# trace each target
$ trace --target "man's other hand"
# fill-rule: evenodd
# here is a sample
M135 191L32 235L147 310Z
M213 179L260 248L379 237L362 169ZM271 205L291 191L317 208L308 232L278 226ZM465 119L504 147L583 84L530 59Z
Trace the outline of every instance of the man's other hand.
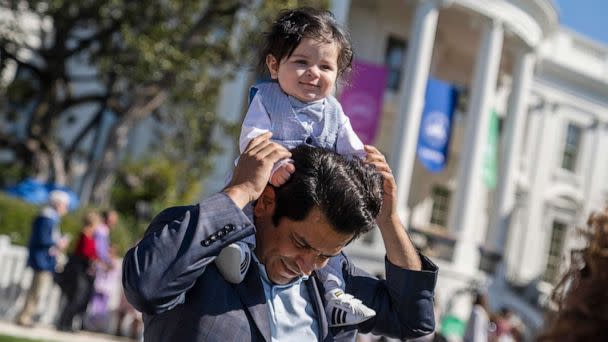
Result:
M395 220L399 220L397 215L396 200L397 187L394 177L384 155L376 148L370 145L365 145L365 151L367 155L364 162L375 166L376 170L383 176L383 202L381 210L378 216L378 222L385 222Z

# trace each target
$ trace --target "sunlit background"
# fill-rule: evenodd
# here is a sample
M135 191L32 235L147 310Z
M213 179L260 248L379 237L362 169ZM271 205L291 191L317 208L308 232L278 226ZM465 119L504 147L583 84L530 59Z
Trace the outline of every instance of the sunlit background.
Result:
M437 296L440 332L455 342L462 337L475 292L487 293L491 310L509 309L527 341L542 329L545 313L553 308L549 296L567 265L571 250L582 247L576 228L584 225L589 214L608 205L608 154L602 148L608 145L608 1L495 0L191 1L18 1L0 0L0 296L0 325L13 335L38 339L42 336L10 327L33 277L25 265L31 222L53 189L64 189L72 195L72 210L61 222L61 230L77 236L86 210L117 209L121 218L111 237L119 256L137 241L156 212L169 206L193 203L221 189L238 153L237 137L247 104L248 89L260 76L253 71L259 39L279 9L304 5L330 9L351 34L355 55L352 73L335 93L363 142L377 146L388 158L399 185L399 213L415 245L440 266ZM369 273L383 275L384 256L380 232L372 232L346 248L348 253ZM50 326L58 314L59 288L49 288L38 310L41 327ZM118 279L110 303L110 311L118 307L121 289ZM116 330L117 320L109 315L106 333Z

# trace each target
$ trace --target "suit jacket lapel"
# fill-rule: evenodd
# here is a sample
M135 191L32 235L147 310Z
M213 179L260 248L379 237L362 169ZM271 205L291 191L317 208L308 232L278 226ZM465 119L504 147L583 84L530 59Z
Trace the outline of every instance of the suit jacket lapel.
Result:
M271 331L269 319L269 310L262 283L257 266L253 261L250 265L249 270L244 280L236 288L241 300L253 319L257 327L264 337L266 341L271 341Z
M328 323L322 299L320 295L315 276L311 276L305 283L307 287L309 295L317 313L319 330L320 336L320 341L331 341L334 339L329 334Z

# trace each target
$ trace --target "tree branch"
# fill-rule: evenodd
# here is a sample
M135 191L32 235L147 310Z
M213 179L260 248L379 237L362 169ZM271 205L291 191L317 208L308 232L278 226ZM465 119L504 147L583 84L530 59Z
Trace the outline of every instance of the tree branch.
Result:
M66 82L71 83L79 83L81 82L86 83L97 82L99 79L99 75L95 74L69 74L71 75L67 75Z
M62 6L51 11L49 13L54 23L54 33L55 37L53 47L51 51L61 51L60 56L63 56L68 51L65 42L67 42L71 31L77 31L79 28L77 24L80 21L84 21L88 19L95 21L99 20L99 9L102 3L101 1L89 2L81 3L81 6L77 6L79 12L75 13L69 9L71 5L70 1L65 1ZM90 7L84 7L87 3Z
M115 73L111 73L108 80L106 85L105 85L108 92L101 102L100 108L98 110L91 121L82 129L78 136L74 139L69 147L66 152L66 163L71 162L72 154L75 152L76 148L88 133L90 130L99 125L104 113L108 107L107 102L109 98L111 90L116 80L117 75Z
M168 92L164 90L159 90L154 96L150 96L151 98L147 101L141 105L131 107L125 115L130 116L136 120L152 112L160 107L168 97Z
M4 146L10 149L17 149L18 146L23 145L23 143L18 141L18 139L13 135L11 135L5 134L0 131L0 146Z
M195 38L203 32L207 31L211 27L213 27L213 22L212 18L217 15L224 16L232 14L239 10L244 5L240 2L234 5L224 9L219 9L218 7L222 1L215 0L211 2L208 8L205 12L192 27L184 36L179 46L182 51L190 49L195 42Z
M61 113L70 107L90 102L105 102L109 95L90 94L89 95L85 95L74 98L70 97L65 100L59 104L58 108Z
M69 145L66 151L66 161L71 160L72 156L76 150L80 143L87 135L92 129L99 125L100 122L103 117L103 115L107 108L106 104L102 104L98 110L89 122L85 127L81 129L78 135Z

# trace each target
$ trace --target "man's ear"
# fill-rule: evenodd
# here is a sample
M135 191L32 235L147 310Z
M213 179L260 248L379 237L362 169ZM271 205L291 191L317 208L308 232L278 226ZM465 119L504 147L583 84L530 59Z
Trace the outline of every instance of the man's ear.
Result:
M271 217L274 213L276 201L276 195L275 190L271 185L266 185L261 195L256 202L254 209L254 215L257 217Z
M266 64L272 79L278 79L279 62L273 55L269 54L266 57Z

